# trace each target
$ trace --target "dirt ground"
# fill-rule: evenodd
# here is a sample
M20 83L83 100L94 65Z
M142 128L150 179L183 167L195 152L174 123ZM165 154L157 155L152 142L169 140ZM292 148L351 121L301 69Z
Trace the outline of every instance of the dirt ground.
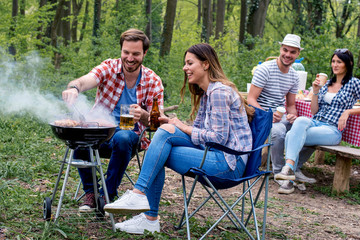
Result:
M321 192L319 188L332 185L334 166L324 165L313 166L307 162L303 171L306 175L317 179L317 183L313 184L306 184L306 191L300 191L297 187L294 193L287 195L277 193L278 185L271 179L269 182L269 195L267 216L266 239L328 239L360 239L360 205L355 204L351 200L338 197L331 197ZM160 206L160 216L161 232L171 239L186 239L186 230L175 231L174 226L180 218L183 208L183 203L181 185L181 177L170 169L166 169L166 178ZM204 225L209 216L219 216L220 211L211 204L206 206L196 217L195 223L199 226ZM228 239L223 237L223 231L236 232L229 221L226 217L224 222L211 232L211 239ZM355 186L360 183L360 166L352 166L351 185ZM223 190L221 194L228 199L241 192L242 188L238 187L231 190ZM101 239L105 237L97 231L98 227L95 224L92 232L88 227L88 234L93 239ZM120 193L133 187L125 178L120 187ZM202 196L206 192L198 185L195 202L200 202ZM115 222L122 221L127 217L123 216L115 216ZM261 221L263 216L260 207L256 210ZM235 239L247 239L241 235L231 235L240 237ZM135 167L136 160L129 163ZM110 224L106 224L106 228L111 229ZM135 172L134 169L129 172ZM263 200L263 194L260 201ZM144 239L153 239L145 237ZM136 176L132 177L136 180ZM199 227L195 231L199 231Z
M287 195L277 193L278 185L271 179L269 183L269 195L267 219L267 230L266 239L360 239L360 206L337 197L330 197L315 189L317 187L328 186L332 186L334 167L326 165L317 165L316 175L311 173L312 166L308 163L303 171L306 175L317 178L317 183L313 184L306 184L306 191L300 191L297 187L294 193ZM174 221L182 212L182 205L181 184L180 177L167 168L167 175L160 208L162 212L167 213L161 217L161 230L164 232L173 232L173 224L168 223ZM360 183L360 166L352 166L351 184L355 185ZM197 216L198 220L210 215L215 216L217 214L212 206L208 207ZM236 189L232 191L223 191L225 196L229 197L242 189ZM213 231L214 235L226 229L221 227ZM262 214L258 215L262 218Z

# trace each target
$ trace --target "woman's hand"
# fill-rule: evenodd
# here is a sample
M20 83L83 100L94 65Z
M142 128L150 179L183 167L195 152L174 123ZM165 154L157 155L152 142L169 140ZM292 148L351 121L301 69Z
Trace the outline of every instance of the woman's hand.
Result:
M349 116L350 115L349 110L345 110L342 114L340 118L339 117L338 126L338 130L342 131L346 126L347 120Z
M176 117L170 119L169 117L168 123L171 124L175 125L177 127L181 130L185 127L183 126L188 126L185 124L180 120Z
M171 124L175 126L179 129L185 133L189 135L191 135L192 129L192 127L187 125L180 120L176 117L172 118L169 118L165 116L160 116L159 119L161 123L162 124L166 123Z
M320 82L319 74L317 74L315 79L312 84L313 92L314 93L316 94L319 93L320 89L321 89Z

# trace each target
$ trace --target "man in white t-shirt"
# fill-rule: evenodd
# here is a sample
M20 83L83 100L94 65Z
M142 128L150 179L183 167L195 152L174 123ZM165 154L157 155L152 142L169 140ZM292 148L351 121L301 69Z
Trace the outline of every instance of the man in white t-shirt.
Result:
M297 117L297 112L295 106L295 99L298 88L299 81L299 77L297 73L291 66L299 55L302 49L300 45L301 38L293 34L287 34L282 42L278 42L281 44L279 57L273 60L264 62L256 68L247 99L250 105L267 110L270 108L274 111L273 118L273 123L271 141L273 145L271 149L271 156L273 172L275 174L281 171L282 166L285 164L284 155L284 142L286 134L290 129L292 124ZM295 174L298 181L314 183L315 179L306 177L299 169L314 151L305 147L300 155L299 164ZM294 190L294 182L288 181L278 181L280 187L278 193L291 194ZM286 113L282 117L275 111L278 106L286 107Z

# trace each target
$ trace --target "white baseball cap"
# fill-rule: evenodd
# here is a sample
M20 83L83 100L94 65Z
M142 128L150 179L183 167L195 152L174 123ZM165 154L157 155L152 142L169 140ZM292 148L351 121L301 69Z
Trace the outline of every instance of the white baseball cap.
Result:
M282 42L278 42L280 43L278 44L285 45L298 48L301 50L305 49L303 48L301 48L300 43L301 39L298 35L292 34L287 34L284 38Z

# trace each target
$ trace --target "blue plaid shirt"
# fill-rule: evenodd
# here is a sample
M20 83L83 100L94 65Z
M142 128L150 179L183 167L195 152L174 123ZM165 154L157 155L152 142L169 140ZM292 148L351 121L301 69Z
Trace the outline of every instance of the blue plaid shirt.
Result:
M196 145L204 144L206 142L215 142L237 151L248 151L252 149L252 135L245 109L241 104L240 96L230 87L218 82L210 82L207 92L202 96L198 113L194 122L191 136L192 142ZM234 171L237 159L235 155L224 153L225 158L230 168ZM207 124L205 124L205 119L207 119Z
M360 79L353 77L349 82L342 86L333 99L332 100L330 105L324 101L324 97L328 90L328 86L329 80L326 85L320 89L318 98L319 108L318 112L313 116L314 119L322 121L334 126L338 127L338 121L340 117L345 110L353 108L353 106L358 99L360 99Z

